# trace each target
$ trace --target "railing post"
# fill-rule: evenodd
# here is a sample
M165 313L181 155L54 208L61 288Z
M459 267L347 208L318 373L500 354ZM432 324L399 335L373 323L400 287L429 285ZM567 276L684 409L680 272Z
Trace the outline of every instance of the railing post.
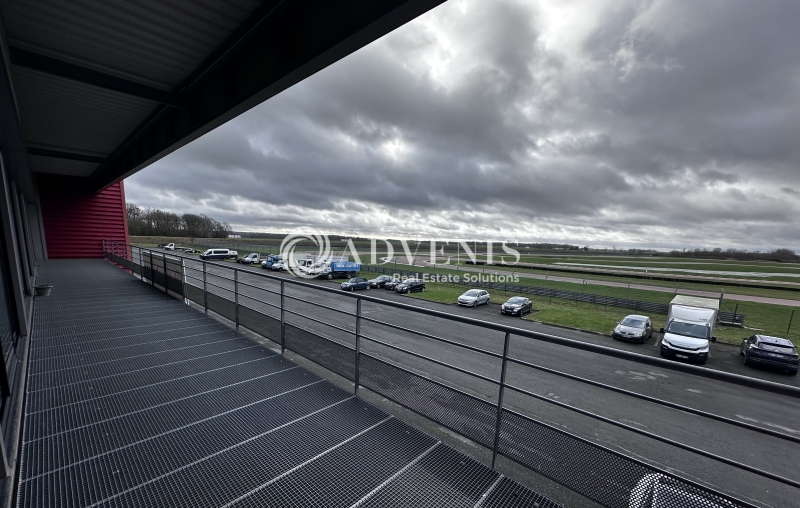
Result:
M151 249L149 252L150 261L151 275L151 286L155 287L154 280L154 272L155 272L153 260L153 254Z
M361 298L357 298L356 303L356 312L355 335L355 352L354 375L354 394L357 396L360 382L360 340L361 332L360 334L361 320L361 310L362 302Z
M185 259L181 256L181 278L183 298L185 304L188 304L187 282L186 271Z
M168 294L168 287L167 268L166 253L162 253L163 266L164 272L164 291L167 296Z
M239 310L238 287L238 270L234 268L234 292L235 314L235 321L236 329L238 332L240 327L239 320Z
M140 270L140 276L142 281L144 281L144 276L142 252L142 248L138 247L139 260Z
M281 354L283 354L285 350L285 315L284 311L285 307L284 290L284 281L280 281L280 320L281 324L280 329L280 338Z
M496 427L492 458L492 468L496 467L495 466L499 443L502 419L503 401L505 384L510 336L510 332L505 332L504 344L499 390L497 408L496 423Z
M207 270L206 263L207 262L203 261L203 288L204 296L203 300L204 304L204 312L207 316L208 311L207 296Z

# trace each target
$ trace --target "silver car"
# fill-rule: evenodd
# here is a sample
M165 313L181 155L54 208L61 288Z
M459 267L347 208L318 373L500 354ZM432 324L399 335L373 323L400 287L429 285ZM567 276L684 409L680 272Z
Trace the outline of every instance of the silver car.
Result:
M649 317L641 315L630 315L618 322L612 333L612 338L644 343L651 337L653 330L652 324Z
M475 307L484 304L489 304L490 296L486 290L472 289L459 296L457 303L460 305Z

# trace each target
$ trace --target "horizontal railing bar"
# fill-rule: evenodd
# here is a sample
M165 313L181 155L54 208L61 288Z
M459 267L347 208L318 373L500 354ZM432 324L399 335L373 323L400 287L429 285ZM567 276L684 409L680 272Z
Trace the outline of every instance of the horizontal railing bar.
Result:
M779 394L800 398L800 388L784 384L668 360L623 350L510 326L493 322L482 321L475 318L447 313L440 311L365 295L355 294L328 287L254 271L247 271L253 275L311 289L338 294L342 297L357 298L383 305L448 320L513 334L518 336L620 359L659 367L668 370L681 372ZM206 261L208 265L224 268L230 268L222 264ZM176 256L185 259L194 259L183 256Z
M635 433L696 454L749 472L796 488L800 488L800 482L774 474L704 450L658 435L589 411L546 397L506 383L506 388L585 416Z
M436 336L423 332L414 330L390 323L367 317L362 314L361 319L392 328L408 332L440 342L446 343L451 345L497 358L502 358L502 354L497 353L479 348L477 347L459 343L451 340Z
M700 410L654 397L585 378L528 362L510 357L507 360L512 363L524 366L608 390L678 410L729 424L793 442L800 443L800 438L755 425Z
M465 374L478 378L496 385L500 385L499 381L477 373L431 358L425 356L395 345L393 345L366 335L362 333L360 337L367 340L410 355L433 363L442 366L446 367Z
M280 305L273 304L245 294L239 293L239 297L244 297L261 303L272 307L280 309ZM250 309L262 314L264 314L263 313L255 309ZM246 307L249 308L251 307Z
M354 330L349 330L330 323L327 323L318 319L310 317L288 309L284 309L285 312L319 323L329 327L334 328L349 334L355 334ZM323 338L327 340L332 340L324 337Z
M301 298L292 296L287 294L282 295L286 298L302 302L307 304L321 307L341 313L346 315L355 317L356 313L336 308L319 303L301 299Z
M361 356L365 356L413 375L444 388L454 391L460 394L480 402L494 405L494 403L449 385L417 372L409 370L392 362L369 353L360 352Z
M278 295L280 294L280 291L276 291L258 286L239 280L239 284L242 285L253 288L258 290L267 292ZM249 271L244 271L244 270L240 272L243 273L249 273Z

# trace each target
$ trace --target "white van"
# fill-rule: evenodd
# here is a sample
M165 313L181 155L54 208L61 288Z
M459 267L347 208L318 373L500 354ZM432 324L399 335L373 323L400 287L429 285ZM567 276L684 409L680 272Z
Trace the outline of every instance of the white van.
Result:
M711 342L715 342L716 338L713 334L719 310L719 301L715 299L678 295L671 301L666 327L660 330L664 333L660 348L661 355L665 357L696 361L703 364L707 362Z
M233 250L225 249L209 249L199 255L202 260L215 260L236 259L238 256L238 252Z

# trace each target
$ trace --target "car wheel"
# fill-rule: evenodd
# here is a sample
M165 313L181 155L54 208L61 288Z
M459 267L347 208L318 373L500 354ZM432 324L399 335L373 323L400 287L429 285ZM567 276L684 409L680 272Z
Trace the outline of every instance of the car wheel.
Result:
M789 371L789 375L790 375L794 376L798 374L798 370L791 370L793 371Z
M751 365L750 364L750 361L747 354L745 353L744 352L743 364L747 366Z
M370 285L367 285L365 289L369 290L370 289Z
M327 276L328 281L329 280L332 280L333 276L333 275L329 273Z

